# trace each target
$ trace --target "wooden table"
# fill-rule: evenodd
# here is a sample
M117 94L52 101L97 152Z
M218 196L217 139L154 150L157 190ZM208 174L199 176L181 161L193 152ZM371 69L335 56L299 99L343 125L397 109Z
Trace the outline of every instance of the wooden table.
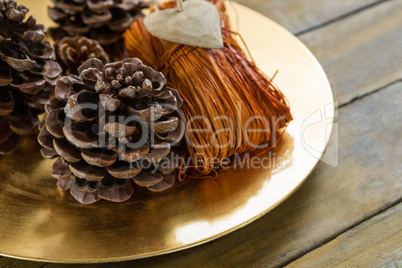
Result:
M176 267L231 266L246 267L250 266L329 267L339 266L356 267L402 267L402 261L402 120L402 0L381 1L373 0L238 0L238 2L264 14L281 24L301 39L311 50L322 64L332 85L337 105L338 116L336 120L338 132L333 135L328 149L328 157L339 158L339 166L333 167L321 162L301 188L285 202L262 218L239 230L224 237L192 249L153 258L115 264L114 267L156 267L161 266ZM56 267L56 265L0 258L0 267ZM94 267L106 267L106 265L94 265Z

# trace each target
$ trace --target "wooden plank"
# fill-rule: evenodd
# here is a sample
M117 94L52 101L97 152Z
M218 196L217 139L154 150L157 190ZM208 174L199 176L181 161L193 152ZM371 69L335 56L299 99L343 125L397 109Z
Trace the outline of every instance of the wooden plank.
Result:
M401 101L402 83L396 83L388 88L366 97L340 109L338 121L339 129L339 166L333 167L321 162L303 186L292 196L276 209L255 222L233 233L204 245L191 249L163 256L113 265L117 267L124 267L128 265L138 267L158 267L162 265L169 267L238 266L261 266L272 267L281 265L306 253L324 242L330 237L343 232L372 214L382 210L401 198L402 186L400 182L402 171L396 167L400 164L398 156L402 155L402 148L396 145L401 143L402 120L396 120L397 116L402 113ZM336 136L333 137L327 150L329 157L336 158ZM56 267L50 263L47 268ZM105 265L98 265L94 267L108 267Z
M335 1L321 0L272 0L268 1L256 0L233 0L252 9L253 9L267 16L280 24L295 34L317 26L362 8L370 5L381 1L377 0L339 0Z
M402 203L392 208L349 231L339 236L330 242L300 258L286 267L292 268L313 267L400 267L402 264Z
M308 46L322 64L328 76L334 91L335 98L341 105L355 98L382 87L402 78L402 53L398 53L402 48L402 1L395 0L386 2L347 18L327 26L299 36L301 40Z

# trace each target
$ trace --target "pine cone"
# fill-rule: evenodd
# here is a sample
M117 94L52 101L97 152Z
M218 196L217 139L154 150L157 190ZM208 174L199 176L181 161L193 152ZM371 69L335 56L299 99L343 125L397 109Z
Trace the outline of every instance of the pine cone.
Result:
M44 105L53 91L56 80L62 72L61 68L55 60L54 48L50 44L43 42L45 35L45 29L43 25L37 25L35 18L31 16L25 21L25 17L29 10L26 6L21 5L17 6L16 1L12 0L0 0L0 154L9 154L15 151L19 143L20 135L25 135L29 134L38 126L39 122L37 115L44 111Z
M89 59L78 68L79 76L72 75L63 77L56 84L55 96L46 103L47 117L38 137L39 143L43 146L42 155L47 158L59 157L53 166L52 176L58 179L58 187L63 190L68 190L76 200L84 204L91 204L102 198L119 203L129 199L133 192L133 183L157 192L170 188L174 184L175 178L174 171L179 163L172 148L182 140L185 127L178 110L183 102L178 92L174 89L165 87L166 81L162 73L156 72L137 59L128 59L104 65L99 59Z
M109 57L108 55L96 40L89 39L81 36L75 37L65 37L60 41L55 43L56 55L60 65L63 66L64 74L68 75L73 74L78 74L77 68L87 60L91 58L96 58L100 60L105 64L109 62Z
M51 33L54 38L58 40L65 36L86 36L96 40L103 46L110 45L117 42L123 32L129 27L136 17L142 15L141 10L150 6L142 0L52 0L54 7L49 7L49 17L61 26L51 29Z

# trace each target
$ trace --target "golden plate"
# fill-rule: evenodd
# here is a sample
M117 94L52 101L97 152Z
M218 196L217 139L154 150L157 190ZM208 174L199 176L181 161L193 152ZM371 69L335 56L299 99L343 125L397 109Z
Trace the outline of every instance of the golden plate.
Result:
M301 42L278 24L247 8L234 4L228 8L234 22L238 16L239 31L246 42L258 66L269 76L280 70L275 81L289 99L294 117L281 144L271 155L272 163L265 163L272 168L240 169L220 173L218 180L188 181L177 185L172 191L154 195L140 189L130 201L122 204L102 202L89 206L80 205L67 194L58 191L50 174L52 161L42 159L34 139L27 139L24 147L14 156L0 157L0 255L24 259L68 263L121 261L153 256L180 250L198 245L220 237L244 226L260 217L282 202L298 188L314 168L325 149L332 127L334 112L333 97L329 83L319 63ZM30 14L35 14L39 22L48 25L46 2L42 0L19 0L31 8Z

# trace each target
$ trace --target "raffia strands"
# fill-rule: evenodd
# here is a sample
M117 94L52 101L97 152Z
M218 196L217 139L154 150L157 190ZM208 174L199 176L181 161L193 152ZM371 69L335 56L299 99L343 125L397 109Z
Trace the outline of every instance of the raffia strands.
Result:
M233 155L254 151L257 144L268 144L272 134L287 126L292 119L289 106L285 97L282 93L256 66L243 52L230 29L223 0L210 0L219 10L221 17L222 31L224 42L224 48L220 50L199 48L165 41L150 35L145 29L141 19L134 23L124 34L125 44L131 56L141 58L146 64L163 73L169 82L171 87L178 89L185 101L182 109L188 128L186 140L187 149L193 163L202 174L208 174L214 169L214 165ZM158 7L161 9L175 7L175 2L169 2ZM246 125L249 130L254 129L267 130L263 133L246 131ZM190 129L207 130L194 132ZM201 115L206 119L199 119Z

